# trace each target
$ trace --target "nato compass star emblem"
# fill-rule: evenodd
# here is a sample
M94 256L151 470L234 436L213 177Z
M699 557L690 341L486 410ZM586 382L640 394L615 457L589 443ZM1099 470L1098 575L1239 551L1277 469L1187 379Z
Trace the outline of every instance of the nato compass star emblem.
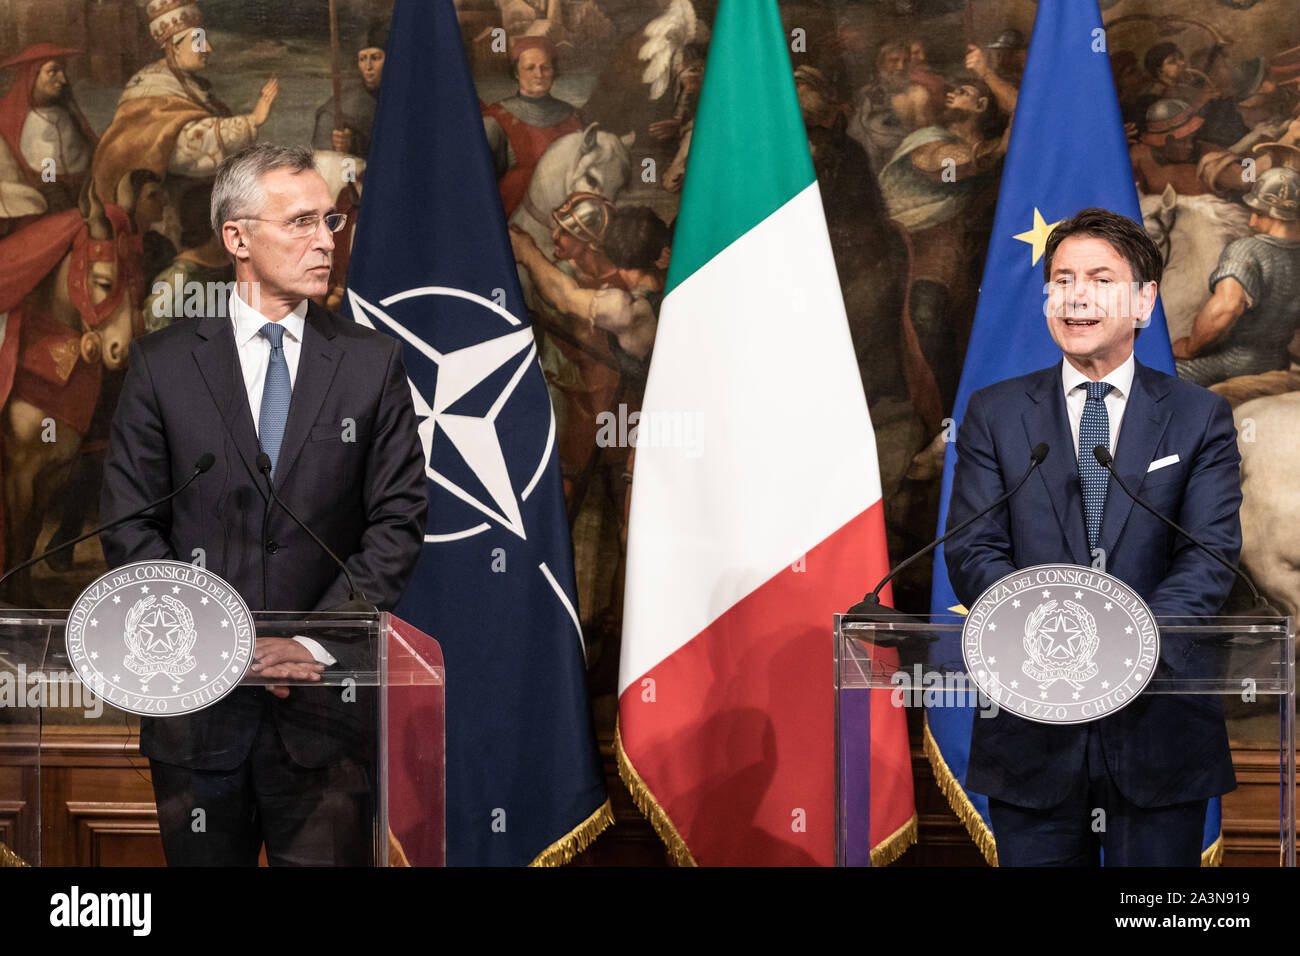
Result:
M539 482L554 447L556 427L552 411L546 442L526 483L518 490L512 482L501 438L501 415L523 377L536 359L537 349L532 330L497 303L461 289L432 286L407 290L385 298L375 305L349 289L352 314L361 324L393 333L436 366L435 385L429 395L408 378L419 423L417 429L423 448L427 477L443 490L522 539L528 539L521 507ZM413 302L422 310L446 308L448 299L473 305L487 333L504 326L504 331L454 348L438 349L416 334L391 313L398 303ZM485 521L425 534L428 544L456 540L487 531L491 524ZM494 392L490 383L505 376L505 385ZM475 481L464 480L462 465L468 468ZM448 465L456 466L461 475L453 475ZM444 456L441 444L451 445Z
M426 285L395 293L373 303L348 289L352 315L360 324L395 335L428 363L407 359L408 377L428 480L460 505L431 498L429 516L443 524L425 529L425 544L450 544L500 527L526 541L529 537L522 508L539 484L555 451L557 426L549 399L543 399L548 422L544 442L537 421L528 422L529 402L511 402L528 372L537 369L538 352L532 329L498 303L463 289ZM536 567L567 613L581 641L581 629L575 607L544 560ZM436 344L411 330L413 325L436 339ZM431 312L439 321L429 322Z

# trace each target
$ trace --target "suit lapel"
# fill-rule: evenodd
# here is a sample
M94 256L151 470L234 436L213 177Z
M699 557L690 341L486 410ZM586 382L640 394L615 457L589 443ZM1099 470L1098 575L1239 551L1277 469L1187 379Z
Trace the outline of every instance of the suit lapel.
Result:
M1139 363L1135 363L1135 373L1130 395L1125 405L1114 461L1114 467L1131 490L1137 491L1169 422L1170 410L1162 407L1161 401L1168 392L1168 384L1158 374ZM1108 483L1106 501L1097 546L1108 555L1113 551L1134 506L1133 501L1112 478Z
M342 357L340 347L333 341L336 333L330 313L309 302L304 329L303 341L275 478L277 489L283 488L286 480L292 470L309 435Z
M249 475L263 497L267 496L260 473L256 470L256 458L260 449L248 402L247 392L238 360L231 319L224 316L207 316L200 321L195 333L201 339L192 351L196 364Z
M1041 441L1047 441L1052 449L1033 479L1041 482L1052 504L1072 561L1077 564L1088 565L1089 561L1077 462L1062 389L1060 364L1038 372L1026 390L1031 404L1022 417L1027 438L1031 447Z

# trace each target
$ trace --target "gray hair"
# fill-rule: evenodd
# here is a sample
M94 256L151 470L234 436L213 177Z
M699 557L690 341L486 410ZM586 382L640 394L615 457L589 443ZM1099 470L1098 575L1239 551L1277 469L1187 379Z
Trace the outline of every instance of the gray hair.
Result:
M246 147L225 158L218 167L213 185L210 207L210 218L213 231L219 234L224 222L253 217L265 202L265 193L261 183L262 176L271 171L285 168L300 172L315 168L312 150L305 146L291 146L266 143L258 143Z

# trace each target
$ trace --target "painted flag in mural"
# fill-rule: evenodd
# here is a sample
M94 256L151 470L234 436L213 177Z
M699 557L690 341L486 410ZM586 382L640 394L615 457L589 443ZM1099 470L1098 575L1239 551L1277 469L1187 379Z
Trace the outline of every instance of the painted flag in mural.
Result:
M984 386L1059 363L1061 354L1041 316L1043 294L1042 254L1053 225L1088 206L1101 206L1142 221L1100 15L1095 0L1043 0L1039 3L1016 109L975 319L952 415L960 424L970 395ZM985 796L964 790L974 708L946 705L927 710L925 747L941 787L989 862L997 860ZM1175 371L1164 314L1158 305L1149 325L1136 340L1135 353L1143 364L1173 375ZM934 558L931 609L936 615L960 609L949 579L941 545ZM938 527L945 528L956 454L953 443L946 447ZM1220 801L1213 799L1207 812L1205 847L1217 840L1220 828ZM936 648L937 659L961 659L955 636L948 647Z
M446 668L446 861L451 865L516 865L566 862L611 820L588 710L572 556L555 443L555 423L519 284L475 94L452 1L398 0L394 13L346 296L352 318L401 338L426 459L431 502L424 551L396 613L441 642Z
M834 723L832 619L886 572L888 560L875 445L775 0L723 0L713 31L667 284L639 427L629 530L626 596L619 682L619 761L623 778L679 862L710 865L831 864L834 859ZM914 805L904 714L882 692L880 713L873 713L872 834L911 839Z

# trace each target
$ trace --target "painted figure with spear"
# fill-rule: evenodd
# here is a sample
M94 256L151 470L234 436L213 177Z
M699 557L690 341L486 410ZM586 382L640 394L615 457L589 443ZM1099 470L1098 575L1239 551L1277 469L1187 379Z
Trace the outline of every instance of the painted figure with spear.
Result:
M384 63L389 27L386 18L372 21L356 52L356 72L345 79L335 2L330 0L332 95L317 108L312 142L317 169L325 178L338 211L348 216L348 222L343 231L335 237L334 267L328 292L321 304L332 309L338 307L346 279L351 243L359 213L362 184Z
M344 78L341 49L334 3L330 2L332 95L316 109L312 144L315 151L329 150L365 159L368 155L375 108L379 91L388 36L388 24L385 19L372 22L356 53L357 74Z

